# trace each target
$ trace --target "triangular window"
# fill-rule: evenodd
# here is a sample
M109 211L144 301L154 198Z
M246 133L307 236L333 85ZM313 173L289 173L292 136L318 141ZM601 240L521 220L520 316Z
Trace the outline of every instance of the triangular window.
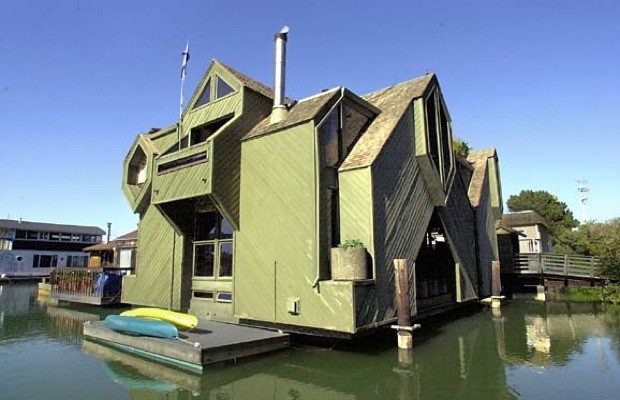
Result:
M234 89L222 79L218 76L217 81L216 100L217 99L224 97L234 92Z
M197 108L203 105L208 104L211 100L211 84L210 79L209 79L206 84L196 103L195 102L194 108Z

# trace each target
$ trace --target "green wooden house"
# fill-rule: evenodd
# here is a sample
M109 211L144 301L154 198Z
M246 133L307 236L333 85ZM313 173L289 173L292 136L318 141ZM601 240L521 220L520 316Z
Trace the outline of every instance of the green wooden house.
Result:
M201 318L277 327L287 330L346 337L392 322L395 317L394 258L407 258L411 267L410 296L414 315L421 315L491 295L491 262L498 259L495 224L501 217L501 195L497 155L493 149L476 152L467 161L453 153L450 117L436 75L430 74L361 96L341 86L298 101L285 100L282 95L219 62L212 61L177 125L146 134L139 134L124 161L123 190L134 211L140 214L136 274L124 277L122 301L137 306L153 306L188 311ZM332 249L350 238L363 242L366 252L363 276L336 276Z

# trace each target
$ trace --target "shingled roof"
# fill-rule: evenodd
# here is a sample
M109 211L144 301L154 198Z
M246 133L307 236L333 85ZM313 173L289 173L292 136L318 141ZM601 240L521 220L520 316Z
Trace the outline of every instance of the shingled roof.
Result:
M412 100L422 96L430 82L435 78L435 74L429 74L370 93L361 97L382 111L372 122L365 132L359 139L339 169L345 170L369 166L374 162L407 108L411 105Z
M270 117L265 118L250 131L242 140L246 140L266 135L270 133L297 125L301 123L309 121L329 108L334 104L336 100L341 88L335 88L324 92L301 100L292 106L283 120L277 123L270 124Z
M273 89L263 84L227 65L219 61L214 59L211 63L218 63L222 67L228 72L241 82L241 84L268 98L273 99L274 95Z
M510 227L529 226L533 225L540 224L548 228L548 225L544 218L534 211L532 210L528 210L524 211L507 213L502 215L501 225Z
M484 189L484 185L487 174L487 160L496 156L496 152L495 148L488 148L470 152L467 159L473 166L474 170L468 191L468 196L473 207L477 207L481 201Z

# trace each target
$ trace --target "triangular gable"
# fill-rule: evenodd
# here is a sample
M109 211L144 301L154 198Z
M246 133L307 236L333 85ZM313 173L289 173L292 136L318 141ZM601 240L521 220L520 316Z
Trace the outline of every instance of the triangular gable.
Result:
M216 60L212 60L206 71L183 112L183 118L189 112L227 96L240 90L245 84L240 80L230 71L229 67L224 66Z

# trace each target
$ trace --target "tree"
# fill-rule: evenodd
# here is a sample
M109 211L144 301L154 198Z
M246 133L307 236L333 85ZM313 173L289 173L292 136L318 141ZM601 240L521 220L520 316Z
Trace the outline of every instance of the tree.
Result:
M590 222L580 225L579 228L573 231L565 231L557 237L557 241L554 247L555 252L563 254L577 254L597 257L601 264L602 274L613 279L620 280L620 217L606 222Z
M562 234L578 226L579 222L574 217L572 213L564 202L560 202L557 197L544 190L523 190L517 195L513 195L508 198L507 203L508 209L513 212L531 210L536 212L543 217L549 226L550 233L555 243Z
M466 159L467 159L468 156L471 150L471 148L468 144L468 143L461 139L455 136L454 138L453 136L453 148L455 153Z

